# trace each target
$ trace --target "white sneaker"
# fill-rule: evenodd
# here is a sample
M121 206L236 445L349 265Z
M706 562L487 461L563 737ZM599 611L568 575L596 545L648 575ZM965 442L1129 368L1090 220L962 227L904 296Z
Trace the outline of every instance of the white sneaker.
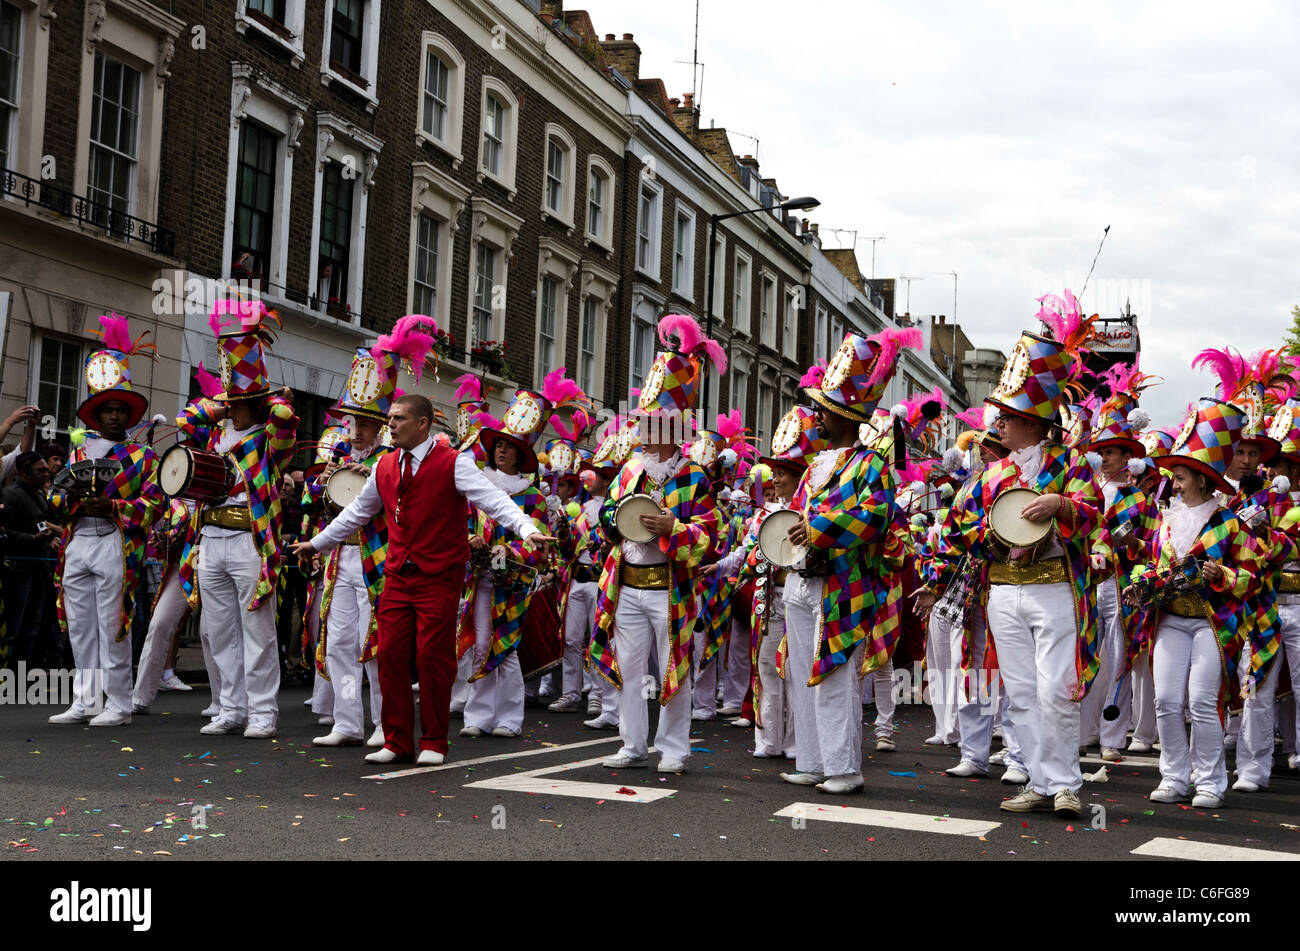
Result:
M476 738L484 736L484 731L479 728L471 726L465 726L460 731L460 736L470 738Z
M159 688L160 690L189 692L193 688L179 679L180 678L174 672L162 678Z
M1192 806L1200 808L1217 809L1223 805L1223 801L1221 797L1209 792L1204 793L1198 792L1192 800Z
M49 723L61 724L78 723L86 722L92 719L92 715L84 711L81 711L74 707L71 707L62 713L53 715L48 718Z
M684 760L665 757L662 757L657 767L658 772L663 773L683 773L687 770Z
M1001 766L1005 765L1006 752L1005 748L989 756L988 761L990 765L996 765Z
M815 786L817 791L829 794L844 795L862 792L864 788L864 781L860 775L855 777L835 777L829 778Z
M224 720L219 717L200 729L200 734L211 735L226 735L243 732L245 728L245 724L240 724L233 721Z
M706 722L714 720L717 715L701 711L693 711L691 718L693 722Z
M365 762L373 764L384 765L395 762L398 758L398 754L386 748L382 748L374 752L367 754L364 758Z
M1133 739L1127 748L1127 752L1137 754L1145 754L1152 752L1152 744L1135 739Z
M587 714L590 716L598 716L602 711L602 703L598 698L592 697L588 699L587 710Z
M950 768L945 771L947 775L959 778L978 777L987 777L988 773L987 769L981 769L973 763L967 760L963 760L955 766Z
M359 746L362 742L360 738L347 736L342 734L331 731L329 734L313 738L312 745L316 746L325 747Z
M816 785L826 781L827 777L816 774L804 772L794 772L790 773L781 773L780 778L785 782L797 785Z
M365 745L369 748L378 749L384 746L385 737L382 726L376 726L375 730L366 741Z
M520 736L519 732L504 726L498 726L492 730L492 735L501 738L514 738Z
M318 725L325 726L334 726L335 720L331 715L324 715L317 718Z
M1029 781L1028 773L1015 767L1008 767L1004 772L1000 779L1003 784L1021 786L1026 785Z
M244 738L273 738L277 735L276 726L253 726L249 725L243 732Z
M1288 768L1294 770L1300 767L1300 759L1298 759L1297 754L1288 754Z
M1242 792L1257 792L1266 787L1262 787L1258 784L1243 777L1237 779L1231 789Z
M220 706L218 702L213 702L206 707L200 714L201 716L210 718L218 716L220 712Z
M936 734L928 738L924 742L925 745L946 745L943 739Z
M1105 761L1112 762L1119 761L1122 757L1121 751L1115 748L1107 747L1103 747L1101 753L1101 758Z
M132 706L132 715L148 715L150 712L150 706L133 701Z
M754 726L753 720L743 717L738 718L730 721L728 725L738 728L749 728Z
M724 707L718 711L718 715L724 717L735 717L741 714L741 707Z
M106 710L89 721L89 726L100 727L112 727L125 725L129 725L132 719L130 714L114 711Z
M876 750L883 752L891 752L896 750L896 746L893 740L888 737L878 737L876 744Z
M635 757L622 751L601 761L603 767L614 769L623 768L642 768L648 766L648 756Z
M1237 735L1230 734L1225 736L1224 745L1225 750L1235 750L1237 743Z
M561 698L550 704L548 708L549 712L563 713L578 712L580 708L580 698L561 697Z
M424 766L432 766L443 765L445 758L444 754L431 750L422 750L417 757L417 764Z
M603 713L591 720L584 721L584 727L588 729L597 730L617 730L619 725L617 721L609 720Z
M1173 788L1169 786L1161 785L1151 792L1148 797L1149 801L1163 803L1176 803L1184 801L1188 799L1188 795L1184 793L1180 794Z

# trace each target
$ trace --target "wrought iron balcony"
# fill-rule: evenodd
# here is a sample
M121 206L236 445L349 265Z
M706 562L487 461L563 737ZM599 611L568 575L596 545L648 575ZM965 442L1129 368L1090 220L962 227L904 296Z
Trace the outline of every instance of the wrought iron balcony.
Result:
M79 196L57 186L6 169L0 175L0 198L21 202L26 206L36 206L71 219L102 232L109 237L129 243L142 244L156 254L173 256L175 246L175 233L91 199Z

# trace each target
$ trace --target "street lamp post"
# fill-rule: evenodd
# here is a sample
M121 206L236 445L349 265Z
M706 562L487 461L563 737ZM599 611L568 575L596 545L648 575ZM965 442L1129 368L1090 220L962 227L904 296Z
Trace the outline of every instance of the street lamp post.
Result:
M711 214L710 219L706 298L706 336L712 338L716 257L716 233L718 221L778 209L782 211L799 210L810 210L819 206L821 202L811 197L802 197L783 202L777 205L761 207L723 214ZM707 420L709 415L710 389L709 383L710 375L706 372L704 376L704 382L702 398L702 418Z

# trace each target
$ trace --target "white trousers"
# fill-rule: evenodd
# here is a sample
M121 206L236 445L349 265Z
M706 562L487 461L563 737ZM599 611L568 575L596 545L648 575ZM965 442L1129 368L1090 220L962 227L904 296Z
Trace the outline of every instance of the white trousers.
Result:
M957 720L958 699L955 692L960 656L953 651L954 633L952 626L942 621L937 612L932 611L927 629L926 650L926 663L930 685L927 691L935 722L935 736L944 744L956 743L959 739Z
M700 666L707 637L702 625L697 627L693 642L692 656L694 676L692 696L693 712L711 718L717 714L718 671L723 661L723 646L701 672Z
M332 732L354 738L364 738L364 711L361 693L363 668L370 685L371 720L376 725L380 725L382 696L378 676L377 659L362 665L359 660L371 616L371 606L362 568L360 546L345 545L340 548L339 564L327 620L326 663L333 695L333 716L335 721Z
M873 724L875 738L892 738L894 733L894 717L896 710L896 700L894 692L894 667L892 656L888 663L874 671L870 676L861 678L860 684L862 703L867 704L869 696L876 709L876 717Z
M452 688L450 706L451 711L457 713L463 713L469 694L468 678L474 673L473 663L475 650L468 650L458 661L455 681Z
M1077 636L1072 593L1068 583L1023 585L991 585L987 609L1003 680L1009 696L1008 719L1022 746L1033 790L1041 795L1052 795L1061 790L1078 791L1082 785L1078 754L1080 723L1079 704L1069 699L1076 682L1075 661Z
M1149 646L1134 659L1130 677L1132 681L1132 714L1131 725L1134 740L1151 745L1157 739L1154 683L1151 668L1151 654Z
M173 565L161 582L161 591L154 606L146 638L140 655L132 698L134 704L147 707L155 700L160 688L161 677L180 625L188 613L188 605L179 580L179 570Z
M577 701L581 695L584 679L583 656L594 625L598 588L596 582L571 582L565 611L564 650L562 664L562 699Z
M622 753L641 758L648 754L649 702L657 702L662 681L649 671L652 651L658 658L658 670L667 670L669 661L669 593L667 589L637 589L624 585L620 589L614 620L616 652L623 685L619 700L619 730L623 742ZM658 724L654 742L656 748L663 758L685 760L690 756L690 736L692 687L689 677L666 707L660 705Z
M1153 669L1157 726L1161 746L1160 759L1161 784L1173 788L1179 795L1187 795L1193 785L1197 793L1208 792L1222 798L1227 788L1224 735L1218 714L1217 701L1222 672L1218 646L1214 633L1207 621L1200 618L1184 618L1165 613L1160 621L1153 650ZM1191 715L1191 740L1190 749L1183 714L1185 700Z
M274 597L268 597L256 611L246 609L254 596L261 569L252 531L226 536L202 536L197 573L203 602L202 609L214 660L220 672L221 685L219 718L260 728L275 728L278 715L277 695L280 678Z
M1278 604L1281 647L1278 655L1272 662L1267 676L1246 701L1242 717L1241 731L1236 748L1236 773L1241 778L1266 786L1270 781L1274 748L1274 728L1277 721L1275 701L1276 690L1284 658L1288 660L1292 692L1300 691L1300 604Z
M787 577L783 598L788 655L786 659L786 682L789 686L796 743L796 771L817 775L827 775L824 766L813 687L808 686L817 644L817 620L821 612L820 579L805 579L792 571ZM860 707L855 719L861 724Z
M1029 772L1015 729L1005 711L1009 701L999 673L984 668L986 632L982 617L977 614L972 636L971 662L965 681L959 682L957 711L960 739L960 757L983 770L988 769L994 726L1000 712L1003 743L1006 752L1005 766ZM955 650L956 664L960 667L960 646Z
M769 610L765 635L760 643L757 666L761 690L758 713L762 725L755 724L755 752L771 756L794 755L796 748L796 734L793 720L792 689L795 678L792 670L787 669L787 678L783 680L778 674L776 660L778 649L786 630L784 605L781 591L774 590L766 603Z
M1081 704L1081 743L1099 740L1101 746L1118 749L1124 748L1132 704L1132 673L1121 679L1127 646L1122 625L1116 580L1108 576L1097 588L1099 615L1098 637L1099 669L1088 695ZM1104 709L1113 703L1119 709L1115 720L1104 719Z
M524 684L517 650L511 652L495 669L478 680L468 684L464 714L465 725L489 732L497 728L504 727L516 733L521 732L524 714ZM491 613L493 586L485 583L479 583L473 608L476 634L473 656L473 671L479 670L487 656L493 636Z
M123 546L120 532L114 531L101 536L84 533L75 534L68 544L62 576L58 580L63 595L68 634L76 669L73 690L73 709L83 713L131 713L131 674L132 646L129 634L119 642L116 638L121 629L123 590ZM101 692L108 698L105 705Z
M748 623L738 623L734 616L735 610L743 610L738 600L733 606L733 615L729 643L726 647L725 667L722 672L723 680L723 708L740 710L750 687L752 674L751 653L751 640L752 634Z
M319 639L321 622L320 613L320 599L322 595L323 580L319 577L313 581L309 598L310 608L303 620L303 626L308 638L308 652L309 664L314 668ZM334 687L332 682L319 675L318 670L313 678L310 708L315 715L333 717L334 709Z

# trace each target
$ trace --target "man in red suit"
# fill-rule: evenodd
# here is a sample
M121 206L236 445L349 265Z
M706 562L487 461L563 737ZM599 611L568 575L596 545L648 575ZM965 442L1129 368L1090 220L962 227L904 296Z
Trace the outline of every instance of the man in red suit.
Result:
M300 559L334 548L383 510L389 527L384 587L378 607L379 677L383 698L382 719L385 741L383 748L364 757L369 763L411 762L415 755L410 670L413 658L418 672L421 734L418 761L419 765L442 765L448 748L447 738L451 688L456 674L455 626L469 552L466 499L530 545L551 542L508 495L488 482L469 455L435 442L429 431L434 412L428 398L410 393L395 399L387 419L395 449L377 463L360 494L318 535L293 547Z

